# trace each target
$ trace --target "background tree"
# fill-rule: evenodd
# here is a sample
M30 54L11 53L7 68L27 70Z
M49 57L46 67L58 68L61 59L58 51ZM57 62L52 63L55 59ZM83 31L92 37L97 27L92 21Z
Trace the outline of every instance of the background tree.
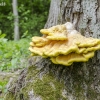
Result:
M100 51L96 52L94 57L87 62L85 63L75 63L72 65L68 67L65 66L52 64L49 60L50 59L44 59L39 57L35 58L31 58L29 61L30 66L32 66L25 69L24 69L19 77L16 82L16 84L11 85L12 87L8 89L10 91L5 98L9 97L25 99L30 100L34 99L43 100L100 100ZM87 37L91 37L100 38L100 13L99 15L100 9L100 4L99 0L51 0L51 3L49 15L45 28L51 27L51 26L59 24L65 23L68 21L72 22L75 26L78 31L83 35ZM59 79L55 81L55 79Z
M12 3L13 10L14 20L14 40L19 40L20 37L19 32L19 24L18 11L18 7L17 0L13 0Z

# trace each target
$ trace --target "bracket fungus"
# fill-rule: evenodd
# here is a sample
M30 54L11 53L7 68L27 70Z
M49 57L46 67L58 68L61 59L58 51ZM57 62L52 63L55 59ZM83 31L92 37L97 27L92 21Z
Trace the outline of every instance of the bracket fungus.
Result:
M75 29L72 23L68 22L62 25L57 25L47 29L41 29L40 32L46 36L39 37L35 36L36 37L32 37L32 42L30 44L29 50L31 51L33 56L39 55L43 57L49 57L52 62L56 64L61 64L66 66L70 66L73 62L85 62L89 60L89 58L93 57L95 51L100 49L100 39L95 39L91 37L87 38L83 36L77 31Z

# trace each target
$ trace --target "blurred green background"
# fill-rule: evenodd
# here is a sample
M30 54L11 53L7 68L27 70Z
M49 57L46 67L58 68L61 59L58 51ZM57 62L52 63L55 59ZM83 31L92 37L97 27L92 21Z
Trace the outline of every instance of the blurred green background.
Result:
M30 56L30 53L28 49L29 47L29 42L31 41L31 37L34 36L39 36L41 35L39 31L40 31L40 29L44 28L45 23L46 23L49 11L50 4L50 0L17 0L17 4L18 4L17 8L18 14L19 24L19 28L20 40L16 41L14 41L14 17L12 3L13 0L0 0L0 70L3 71L13 71L27 66L27 64L25 63ZM4 3L7 5L2 5Z

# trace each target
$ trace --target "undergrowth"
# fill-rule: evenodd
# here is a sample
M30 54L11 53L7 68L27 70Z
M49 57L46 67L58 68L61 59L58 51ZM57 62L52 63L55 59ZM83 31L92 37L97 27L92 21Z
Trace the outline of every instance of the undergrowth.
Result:
M14 41L8 40L5 38L5 34L1 34L1 31L0 33L0 70L3 71L13 71L21 68L26 67L27 63L26 63L28 58L30 54L29 53L28 46L29 48L29 39L23 39L25 38L18 40L20 41Z

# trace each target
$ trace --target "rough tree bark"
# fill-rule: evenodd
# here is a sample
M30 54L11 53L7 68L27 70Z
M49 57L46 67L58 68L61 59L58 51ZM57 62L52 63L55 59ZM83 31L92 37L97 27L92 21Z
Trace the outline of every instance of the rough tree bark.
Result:
M100 100L100 51L97 51L94 57L87 62L85 63L75 63L72 65L68 67L65 66L52 64L49 59L44 59L39 57L35 58L36 57L29 59L29 63L31 67L27 67L29 68L23 70L16 82L7 90L11 91L7 93L6 98L12 96L10 97L16 98L12 100ZM83 35L87 37L92 36L90 37L100 38L100 0L51 0L51 3L49 15L45 28L51 27L51 26L59 24L65 23L68 21L72 22L75 26L78 31ZM52 80L48 80L50 75L53 76ZM54 80L55 80L56 78L57 84L56 84ZM43 77L48 77L46 81L46 78ZM51 87L55 90L50 89ZM48 90L47 86L48 87L50 88Z
M14 18L14 40L19 40L19 22L18 14L18 10L17 6L18 8L17 1L18 0L13 0L12 3L13 12Z

